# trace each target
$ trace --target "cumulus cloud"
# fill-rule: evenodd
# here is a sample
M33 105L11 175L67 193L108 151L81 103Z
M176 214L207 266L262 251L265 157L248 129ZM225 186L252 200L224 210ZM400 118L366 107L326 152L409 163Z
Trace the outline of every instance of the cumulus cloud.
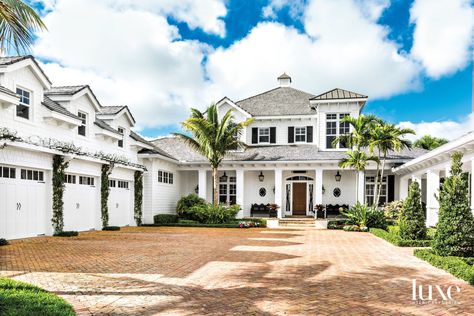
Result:
M295 0L291 1L281 0L270 0L268 4L262 9L262 13L265 18L276 18L278 12L284 8L288 8L291 17L297 19L301 17L304 12L305 7L307 0Z
M421 62L427 73L430 77L436 78L453 73L458 70L464 68L468 62L472 61L471 49L474 26L474 13L470 0L440 0L436 1L428 0L416 0L413 5L410 11L410 21L415 24L413 44L411 52L412 56Z

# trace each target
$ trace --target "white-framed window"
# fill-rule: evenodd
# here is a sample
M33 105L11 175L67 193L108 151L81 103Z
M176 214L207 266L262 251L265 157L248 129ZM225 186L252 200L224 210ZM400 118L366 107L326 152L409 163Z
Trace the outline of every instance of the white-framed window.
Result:
M78 117L81 119L82 123L78 128L78 134L84 136L86 136L87 117L87 114L79 111L78 113Z
M158 181L159 183L172 184L174 183L174 174L171 172L160 170L158 172Z
M23 180L39 181L40 182L44 181L44 172L39 170L27 169L21 169L20 172L20 178Z
M31 95L31 92L21 88L16 87L16 92L20 97L19 103L17 106L16 115L23 118L28 119L30 118Z
M0 178L8 178L15 179L16 177L16 169L12 167L10 167L0 166Z
M65 183L72 184L76 184L76 175L66 174L65 175Z
M124 128L120 127L118 127L118 132L122 135L122 139L118 140L118 147L119 147L123 148L124 146Z
M375 200L375 196L376 192L375 191L376 177L374 176L367 176L366 178L365 189L365 198L366 202L369 206L373 205L373 204ZM385 175L382 180L382 186L380 192L379 205L382 205L386 203L387 199L387 178Z
M236 204L236 177L234 176L230 176L225 180L227 181L223 181L222 177L219 178L219 203L222 203L232 205Z
M295 142L306 142L306 135L307 135L306 131L306 127L295 127Z
M261 127L259 128L258 129L258 142L261 143L270 143L270 128L266 127Z
M326 113L326 148L329 149L336 148L334 149L345 148L347 147L343 143L339 143L335 146L333 146L333 142L338 136L348 134L350 131L350 125L346 122L342 122L343 118L351 114L345 113L339 113L341 114L333 113Z
M116 186L116 180L109 180L109 187L111 188L115 188Z
M85 185L94 186L94 179L93 177L83 176L79 176L79 184L81 185Z
M117 181L118 188L129 189L129 182L127 181L118 180L118 183Z

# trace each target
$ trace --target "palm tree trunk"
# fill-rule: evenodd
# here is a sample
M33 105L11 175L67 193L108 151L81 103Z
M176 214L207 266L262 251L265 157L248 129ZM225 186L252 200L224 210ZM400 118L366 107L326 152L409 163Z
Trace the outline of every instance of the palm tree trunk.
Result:
M213 167L212 169L213 177L213 204L214 206L218 206L218 169L217 167Z
M375 183L374 192L375 196L374 201L372 206L378 207L377 206L379 205L375 204L379 202L377 200L378 190L379 176L380 166L380 154L378 155L379 161L377 162L377 166L375 179L376 179Z
M377 192L376 201L376 206L377 208L379 203L381 190L383 184L383 180L385 164L386 160L386 154L385 152L383 157L382 164L381 175L380 177L379 184Z

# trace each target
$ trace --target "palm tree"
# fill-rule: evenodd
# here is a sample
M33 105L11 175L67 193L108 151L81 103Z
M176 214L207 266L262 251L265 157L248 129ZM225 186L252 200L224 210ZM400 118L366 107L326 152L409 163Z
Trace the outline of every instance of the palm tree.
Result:
M379 158L371 155L370 156L363 152L359 150L349 150L347 153L347 157L341 159L339 163L339 167L344 168L351 168L355 170L357 177L357 181L359 181L359 171L364 171L368 162L370 161L379 162ZM356 197L359 193L358 190L359 188L356 184Z
M7 53L12 48L18 53L28 50L30 46L34 41L34 31L46 30L46 27L37 13L29 6L20 0L0 0L0 49L2 54Z
M339 143L343 143L346 147L351 148L355 147L356 150L359 150L363 147L368 145L368 138L370 130L381 120L374 115L361 115L357 117L353 117L348 115L343 118L340 122L347 122L351 127L351 131L349 134L341 135L335 138L332 144L335 146Z
M413 147L420 148L428 150L431 150L441 146L449 142L447 141L449 140L428 135L424 135L424 136L417 140L413 143Z
M181 123L184 129L192 133L192 137L184 134L178 133L174 134L186 142L189 146L202 155L208 160L212 168L213 180L213 205L218 206L218 168L225 155L231 150L244 146L244 143L238 140L242 129L252 123L253 119L249 119L239 123L234 122L232 114L232 110L227 111L221 119L219 119L217 105L211 104L204 113L196 109L191 109L191 117Z
M375 127L370 131L369 144L368 144L370 153L373 154L375 149L377 149L377 157L379 161L377 164L377 171L376 178L377 178L375 186L376 197L374 202L374 206L378 206L383 178L385 167L386 159L389 151L400 151L405 148L411 148L412 144L410 141L403 138L408 134L415 134L414 130L407 128L400 128L392 124L381 121L379 121Z

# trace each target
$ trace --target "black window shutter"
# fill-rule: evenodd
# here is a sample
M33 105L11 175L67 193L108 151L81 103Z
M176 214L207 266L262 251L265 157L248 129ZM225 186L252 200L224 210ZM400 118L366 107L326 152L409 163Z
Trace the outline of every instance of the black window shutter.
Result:
M290 126L289 128L288 126L288 143L294 143L294 127Z
M387 179L388 182L387 183L388 188L387 189L387 202L391 202L394 201L395 197L395 176L393 175L389 175Z
M307 134L307 137L306 138L308 143L312 143L313 141L313 126L307 126L306 130Z
M257 144L258 142L258 128L252 128L252 144Z
M270 143L275 144L276 142L276 127L270 127Z

